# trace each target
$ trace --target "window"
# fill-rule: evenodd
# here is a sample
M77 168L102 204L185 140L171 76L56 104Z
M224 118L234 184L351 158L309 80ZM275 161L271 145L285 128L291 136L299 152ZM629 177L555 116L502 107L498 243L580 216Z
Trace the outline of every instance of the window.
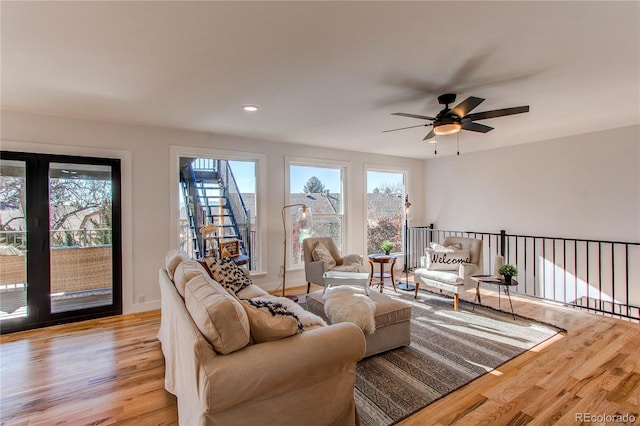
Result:
M289 228L287 246L291 251L287 254L290 268L300 267L303 263L302 240L308 237L330 237L334 239L337 245L341 250L343 241L345 216L344 205L344 179L345 165L318 164L308 161L289 161L289 199L287 204L305 204L311 209L313 217L310 228L303 229L295 220L297 208L287 209L285 219Z
M366 178L367 182L367 253L370 254L383 252L379 245L386 240L391 241L394 245L393 252L403 252L403 224L405 184L405 172L371 170L367 170Z
M212 150L192 150L185 148L178 151L177 147L172 147L178 167L176 171L177 193L175 201L179 211L174 220L177 226L177 246L188 252L194 258L209 256L221 257L220 244L235 240L239 241L240 253L249 257L248 266L253 273L262 270L262 242L260 226L260 211L258 197L259 192L258 177L260 155L253 156L244 153L219 152ZM213 234L201 233L201 227L210 224L216 225Z

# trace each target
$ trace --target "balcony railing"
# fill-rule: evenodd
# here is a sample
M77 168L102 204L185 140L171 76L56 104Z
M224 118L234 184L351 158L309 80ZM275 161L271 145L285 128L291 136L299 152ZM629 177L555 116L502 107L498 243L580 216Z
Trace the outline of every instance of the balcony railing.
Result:
M578 308L622 318L640 320L640 243L509 234L505 230L498 233L433 229L432 227L409 227L408 267L413 269L419 266L420 258L431 241L441 243L449 235L476 238L483 241L483 273L494 273L496 255L504 255L504 263L513 264L519 270L516 292Z
M51 293L65 293L108 288L112 288L112 273L113 267L111 237L111 229L75 229L71 230L60 230L51 232ZM26 256L19 255L19 251L26 252L26 231L0 231L0 246L7 246L18 250L4 251L8 253L0 253L0 286L20 284L27 284Z

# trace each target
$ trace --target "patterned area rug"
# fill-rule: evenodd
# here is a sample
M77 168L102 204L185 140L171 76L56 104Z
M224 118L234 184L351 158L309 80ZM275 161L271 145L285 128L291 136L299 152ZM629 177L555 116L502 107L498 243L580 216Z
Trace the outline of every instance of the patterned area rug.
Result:
M412 305L412 343L408 346L367 358L357 364L355 397L362 424L368 426L393 424L405 418L440 398L483 375L563 330L518 316L514 320L511 314L476 305L460 301L460 311L454 312L452 298L440 295L421 291L416 301L410 293L386 293L391 297L396 297Z

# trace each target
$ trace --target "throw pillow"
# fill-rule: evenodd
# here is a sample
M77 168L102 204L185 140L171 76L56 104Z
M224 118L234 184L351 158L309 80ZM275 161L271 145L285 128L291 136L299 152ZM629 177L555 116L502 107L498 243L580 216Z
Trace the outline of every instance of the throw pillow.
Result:
M322 326L327 326L326 322L318 316L306 310L296 302L292 300L285 297L278 297L270 296L262 299L274 300L278 302L284 306L288 310L296 315L302 324L305 330L315 327Z
M459 269L460 264L470 262L470 253L468 249L458 250L459 251L445 252L428 249L427 252L427 268L433 270L448 270L453 271Z
M282 304L275 301L259 299L249 299L241 302L247 314L249 320L251 336L255 343L260 343L292 336L303 331L303 327L297 316L283 306Z
M214 280L221 284L224 287L236 294L242 289L251 285L252 283L251 279L243 272L243 270L230 259L219 259L211 257L205 258L205 260L208 267Z
M331 270L336 266L336 262L329 250L322 242L318 242L312 251L312 259L315 261L323 261L325 264L325 271Z
M258 297L262 297L269 296L269 294L257 285L252 284L252 285L246 287L239 291L236 295L240 300L252 299Z
M204 337L213 347L215 351L221 354L227 354L240 349L248 345L250 340L250 327L248 317L241 303L218 284L203 274L193 277L185 286L185 305L194 322Z

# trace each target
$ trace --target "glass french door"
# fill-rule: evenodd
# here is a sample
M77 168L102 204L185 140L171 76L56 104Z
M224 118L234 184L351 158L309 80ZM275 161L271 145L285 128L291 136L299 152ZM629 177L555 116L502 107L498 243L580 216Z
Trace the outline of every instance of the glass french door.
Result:
M10 152L2 151L0 158L0 329L2 333L66 322L122 313L121 266L120 167L120 160Z

